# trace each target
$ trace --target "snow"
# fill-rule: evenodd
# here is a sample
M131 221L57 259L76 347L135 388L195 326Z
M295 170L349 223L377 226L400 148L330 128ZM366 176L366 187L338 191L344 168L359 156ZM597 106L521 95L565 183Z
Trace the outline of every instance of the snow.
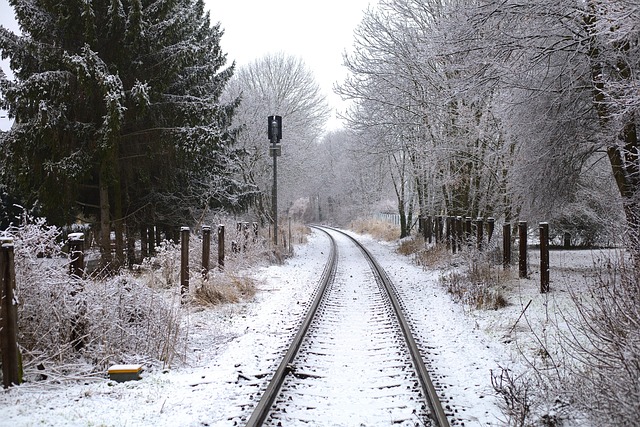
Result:
M403 368L411 365L411 357L403 345L402 331L389 310L384 310L386 298L359 248L346 238L331 231L338 242L338 263L334 281L327 288L326 297L319 308L320 318L302 344L300 354L291 364L297 375L289 375L282 386L283 396L279 398L278 413L273 415L274 421L269 420L268 425L299 425L305 422L317 426L332 426L353 424L357 420L358 425L382 425L413 426L425 416L419 397L418 377L412 370ZM303 374L304 378L299 378L299 373Z
M0 426L80 426L93 425L116 426L220 426L243 425L257 401L259 393L270 379L270 373L277 365L305 312L325 263L329 248L327 238L315 230L306 244L296 248L296 254L283 265L256 268L253 274L259 281L258 292L252 301L206 309L190 307L185 322L190 334L186 361L164 369L144 369L141 380L118 383L108 380L106 371L100 378L61 378L58 383L53 381L26 383L0 393ZM580 270L574 264L590 265L598 255L585 251L577 252L581 258L552 252L552 293L541 295L535 277L535 254L530 262L533 271L530 279L505 281L505 290L512 305L500 310L474 310L453 301L439 282L440 271L415 266L408 257L397 254L395 244L380 243L367 236L358 236L367 246L395 284L408 312L416 339L431 360L428 366L437 373L432 380L444 395L443 406L455 414L454 425L477 426L503 425L503 417L491 385L490 371L502 367L522 366L519 355L522 348L536 349L535 340L527 336L526 323L543 322L554 306L565 304L568 294L562 285L567 277L578 278L572 285L580 286ZM367 425L388 425L388 419L369 419ZM529 300L533 301L523 317L515 323ZM353 425L361 425L354 415ZM337 388L334 393L348 392Z

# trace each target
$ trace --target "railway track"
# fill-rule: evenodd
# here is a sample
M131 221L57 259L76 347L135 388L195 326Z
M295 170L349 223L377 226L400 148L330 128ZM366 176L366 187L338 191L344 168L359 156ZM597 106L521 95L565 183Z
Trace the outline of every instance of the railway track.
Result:
M384 425L449 427L449 423L402 311L394 286L384 271L363 245L348 235L329 227L314 227L327 235L332 245L328 260L308 311L289 348L249 418L246 426L275 425Z

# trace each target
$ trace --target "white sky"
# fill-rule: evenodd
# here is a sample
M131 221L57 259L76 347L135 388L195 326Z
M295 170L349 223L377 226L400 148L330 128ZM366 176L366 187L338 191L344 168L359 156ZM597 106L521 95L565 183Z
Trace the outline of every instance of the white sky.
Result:
M206 7L210 10L212 23L219 22L225 31L221 44L230 61L235 60L239 67L270 53L282 52L301 57L314 74L318 83L325 92L332 108L342 111L347 107L332 90L334 83L343 81L347 73L342 64L342 55L345 50L350 50L353 43L353 32L369 4L375 4L377 0L327 0L319 1L283 0L205 0ZM0 0L0 24L17 32L17 26L12 18L13 12L6 0ZM330 130L341 126L335 115L328 126ZM8 72L8 62L2 61L2 69ZM0 129L4 124L4 119L0 118Z

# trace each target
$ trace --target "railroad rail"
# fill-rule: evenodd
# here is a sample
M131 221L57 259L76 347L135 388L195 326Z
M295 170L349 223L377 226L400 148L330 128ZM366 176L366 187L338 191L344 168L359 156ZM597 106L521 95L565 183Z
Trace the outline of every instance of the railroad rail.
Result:
M424 400L418 408L425 408L424 413L430 424L439 427L449 427L449 423L419 350L403 312L395 287L384 270L366 248L353 237L334 228L313 226L328 236L331 247L328 260L310 306L292 342L248 420L247 426L260 426L267 420L283 390L283 385L288 378L294 377L313 378L317 376L312 372L296 372L296 358L303 349L310 353L308 334L319 327L313 323L320 317L318 312L333 311L340 309L336 302L327 302L327 293L340 293L340 286L334 283L338 266L338 247L334 233L341 238L347 237L357 248L368 262L379 291L367 291L371 294L380 293L370 305L376 313L380 311L390 311L392 320L376 320L372 323L382 322L384 326L376 326L386 333L391 333L397 328L405 343L403 347L409 353L405 360L402 355L387 364L389 369L396 368L400 365L402 370L408 365L412 365L413 369L410 374L403 373L404 376L418 377L420 396ZM397 380L391 385L387 384L379 388L398 387ZM395 341L386 336L379 342ZM322 354L327 350L315 350L315 354ZM383 309L383 300L391 306ZM296 390L297 385L293 384L289 389ZM391 377L398 376L398 374L387 374ZM373 335L381 332L374 330ZM386 326L392 323L398 326ZM314 361L319 359L311 357ZM373 351L380 350L376 347ZM353 297L354 301L359 297Z

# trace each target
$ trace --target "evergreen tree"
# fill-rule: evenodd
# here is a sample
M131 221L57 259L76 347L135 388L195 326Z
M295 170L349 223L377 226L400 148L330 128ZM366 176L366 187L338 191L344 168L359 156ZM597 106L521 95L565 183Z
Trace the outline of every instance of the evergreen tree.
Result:
M89 2L69 0L59 2L10 0L23 32L22 37L0 27L0 47L3 57L8 57L16 78L13 82L0 75L2 102L15 119L15 125L2 146L2 180L27 203L39 203L44 214L54 223L69 223L79 216L99 218L104 261L110 261L110 232L115 228L117 253L122 261L125 221L129 233L152 221L163 222L166 228L184 224L195 209L203 209L209 206L240 206L250 191L230 180L240 152L233 149L234 133L229 127L236 103L221 106L219 97L233 71L233 66L225 68L226 58L219 45L222 34L219 24L213 26L201 0L94 0Z

